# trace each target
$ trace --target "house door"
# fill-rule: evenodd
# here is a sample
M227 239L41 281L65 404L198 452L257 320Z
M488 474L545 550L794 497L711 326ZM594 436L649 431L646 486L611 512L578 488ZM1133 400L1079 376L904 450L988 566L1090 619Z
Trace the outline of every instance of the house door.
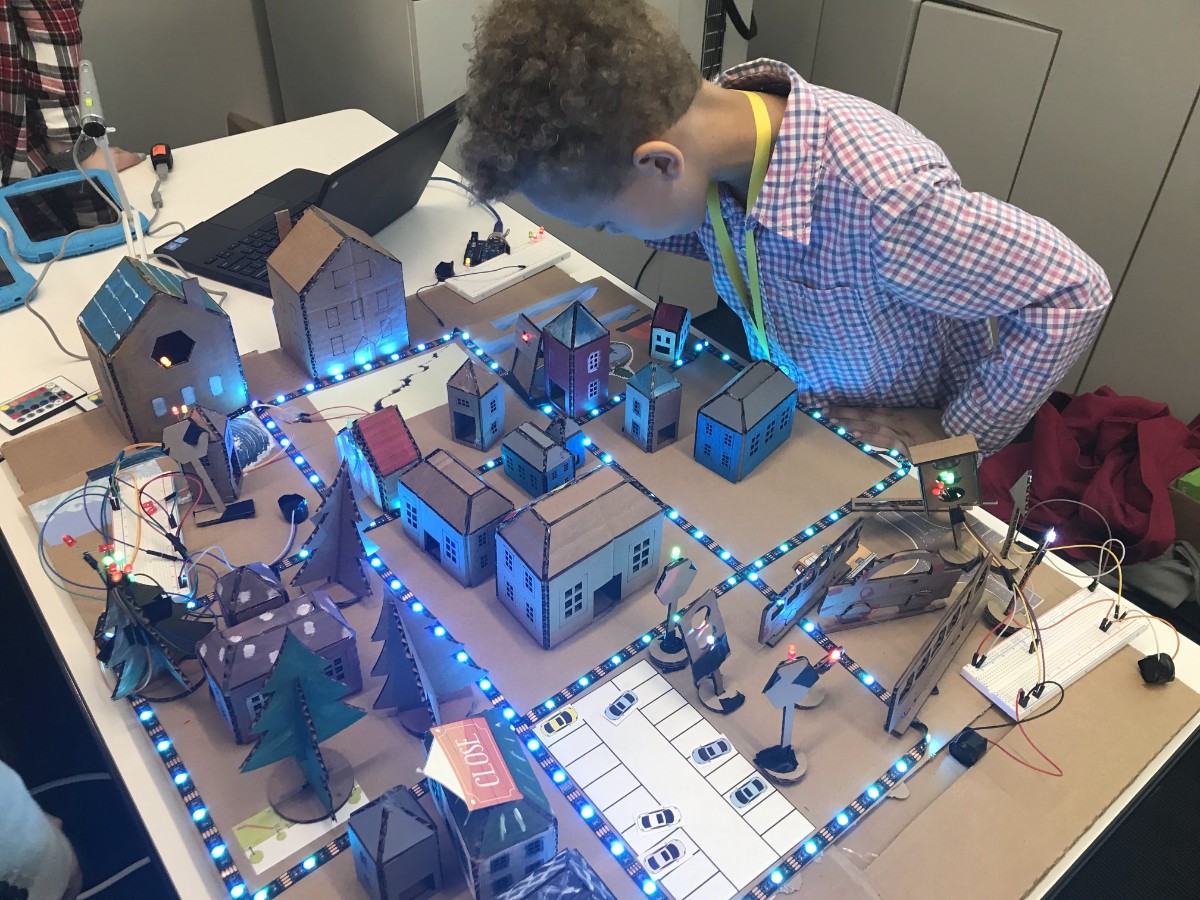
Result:
M427 553L436 560L440 562L441 558L441 544L436 538L426 531L424 534L424 548Z
M608 611L620 601L622 579L619 573L594 592L593 601L593 616L597 617Z
M476 421L474 417L468 414L456 411L452 413L453 427L453 436L456 440L461 441L474 442L476 437Z

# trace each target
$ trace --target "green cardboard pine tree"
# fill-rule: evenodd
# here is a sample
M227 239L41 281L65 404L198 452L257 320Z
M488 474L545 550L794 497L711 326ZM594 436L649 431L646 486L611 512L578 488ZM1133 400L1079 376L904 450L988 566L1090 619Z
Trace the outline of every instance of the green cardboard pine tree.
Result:
M340 701L350 690L324 673L325 659L305 646L288 630L263 690L270 697L251 730L260 739L241 767L241 772L248 772L290 757L296 761L305 781L301 786L278 771L269 789L271 806L285 819L298 822L318 821L331 815L348 800L353 784L353 776L343 758L329 749L322 751L320 744L365 716L365 711Z
M375 676L386 676L386 681L373 705L375 709L397 709L402 726L415 736L421 736L435 723L434 704L425 689L421 669L397 607L403 602L390 593L384 600L377 625L372 635L372 641L383 641L383 646L371 673Z
M343 462L329 492L314 515L312 532L301 548L305 560L293 578L293 584L299 585L317 582L333 582L342 586L356 599L371 592L362 565L366 552L359 526L360 514L348 468Z

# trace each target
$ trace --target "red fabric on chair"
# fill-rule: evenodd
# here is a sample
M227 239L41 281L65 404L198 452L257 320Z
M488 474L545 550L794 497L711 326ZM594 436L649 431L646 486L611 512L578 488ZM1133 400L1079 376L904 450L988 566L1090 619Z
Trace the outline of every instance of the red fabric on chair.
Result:
M1126 563L1144 561L1164 554L1176 535L1168 491L1171 480L1200 466L1200 416L1188 425L1170 415L1167 405L1142 398L1117 394L1105 386L1092 393L1073 396L1056 391L1034 416L1032 440L1008 446L985 460L979 468L984 499L997 501L991 511L1005 521L1012 513L1011 487L1026 470L1033 470L1031 504L1051 498L1069 498L1093 505L1110 522L1114 536L1126 542ZM1025 524L1034 531L1056 528L1060 545L1099 543L1107 536L1103 525L1091 512L1073 504L1051 503L1034 510ZM1068 551L1077 558L1097 558L1097 551Z

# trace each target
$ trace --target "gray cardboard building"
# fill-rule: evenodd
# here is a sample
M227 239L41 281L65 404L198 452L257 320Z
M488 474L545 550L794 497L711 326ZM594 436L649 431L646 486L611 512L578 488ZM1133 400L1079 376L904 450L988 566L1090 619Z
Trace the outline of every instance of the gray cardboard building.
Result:
M549 862L527 876L503 894L498 900L616 900L615 896L578 850L574 848L566 848Z
M768 361L758 360L740 372L698 409L694 454L695 461L733 482L739 482L787 439L791 432L797 397L796 386L788 376Z
M318 590L303 595L280 607L220 631L214 629L198 646L200 662L215 703L238 744L254 740L249 730L266 704L267 696L261 692L288 631L307 647L328 660L324 674L357 692L363 687L356 646L356 636L326 592Z
M400 520L406 535L435 559L464 586L474 586L491 577L495 573L494 536L498 521L513 509L513 503L485 482L471 469L444 450L439 448L400 477L397 493L403 512Z
M565 446L571 454L575 464L575 470L579 471L585 464L587 460L587 448L590 444L579 425L572 419L558 414L552 418L543 431L557 443Z
M288 601L288 594L276 574L265 563L255 562L244 566L240 566L221 576L216 583L215 591L222 616L227 626L233 626L280 607Z
M505 420L504 391L500 380L488 367L477 364L473 359L467 359L447 382L447 400L450 417L451 433L454 440L480 450L487 450L499 437Z
M496 593L504 605L544 648L549 649L583 629L633 591L655 580L658 574L662 535L662 510L613 468L602 466L513 513L497 530Z
M408 788L401 784L352 813L349 819L347 831L358 880L371 900L416 900L438 891L442 883L437 826Z
M501 458L505 474L533 497L538 497L569 481L575 476L576 464L573 454L565 447L532 422L522 424L505 436L501 449Z
M646 452L654 452L663 446L676 440L678 436L682 397L682 387L669 366L651 362L645 365L628 380L626 389L623 433Z

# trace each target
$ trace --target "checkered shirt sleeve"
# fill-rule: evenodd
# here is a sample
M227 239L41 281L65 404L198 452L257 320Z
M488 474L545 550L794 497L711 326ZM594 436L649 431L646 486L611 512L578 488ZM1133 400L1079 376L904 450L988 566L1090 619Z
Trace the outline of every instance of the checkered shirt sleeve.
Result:
M655 249L708 261L709 258L696 231L659 240L649 240L645 242L646 246Z
M872 207L872 259L877 273L897 299L955 320L997 319L998 340L988 353L964 373L942 419L947 434L973 433L985 452L1002 447L1019 432L1093 340L1113 296L1104 271L1050 223L989 196L965 191L953 170L931 166L883 190Z

